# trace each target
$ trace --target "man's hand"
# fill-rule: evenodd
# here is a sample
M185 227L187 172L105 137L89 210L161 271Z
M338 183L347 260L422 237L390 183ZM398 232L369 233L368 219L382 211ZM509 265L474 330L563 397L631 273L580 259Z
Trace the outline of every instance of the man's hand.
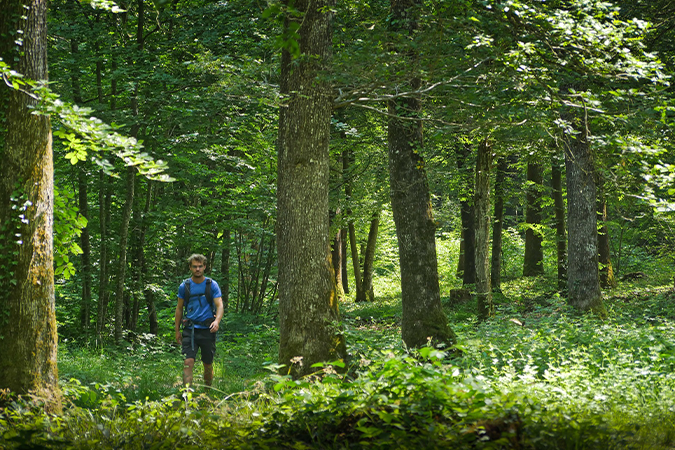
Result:
M180 330L176 330L175 333L175 339L176 341L179 345L182 344L182 334Z
M219 321L214 320L210 325L210 329L209 327L211 333L215 333L218 331L219 327Z

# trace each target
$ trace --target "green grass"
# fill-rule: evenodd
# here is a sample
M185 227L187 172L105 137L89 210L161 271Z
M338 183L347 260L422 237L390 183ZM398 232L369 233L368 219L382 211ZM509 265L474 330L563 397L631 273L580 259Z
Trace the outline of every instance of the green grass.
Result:
M429 348L416 352L406 351L400 337L401 305L393 287L380 284L378 301L358 305L349 298L340 306L351 360L345 374L336 373L330 365L304 380L292 380L275 372L279 333L272 321L232 314L224 321L215 364L216 381L210 391L199 386L193 394L181 388L182 357L172 343L168 324L158 339L141 336L122 348L88 348L61 344L58 365L67 405L63 415L49 418L27 399L0 398L0 434L3 448L17 448L26 441L49 448L193 448L504 448L545 449L675 449L675 292L657 276L625 284L604 295L609 319L575 313L555 291L553 278L509 279L495 297L498 312L492 320L477 322L474 303L445 308L463 356L459 357ZM199 383L202 368L198 363L194 381ZM445 290L458 283L447 278Z

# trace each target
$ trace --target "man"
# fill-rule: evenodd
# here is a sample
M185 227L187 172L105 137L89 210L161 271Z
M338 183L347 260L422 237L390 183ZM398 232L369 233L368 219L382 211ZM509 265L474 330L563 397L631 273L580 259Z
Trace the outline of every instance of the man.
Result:
M216 334L224 312L220 288L216 282L205 277L204 272L207 260L205 256L198 254L193 254L187 259L192 276L180 285L178 292L178 301L175 313L175 336L176 342L182 345L182 352L185 357L183 373L183 379L184 385L192 385L193 377L193 370L197 351L201 348L201 356L204 367L204 384L211 387L213 376L213 361L216 349ZM211 294L213 306L207 298L207 282L210 283ZM186 283L189 294L189 298L186 298ZM185 325L183 331L180 330L181 324ZM184 318L184 309L186 313Z

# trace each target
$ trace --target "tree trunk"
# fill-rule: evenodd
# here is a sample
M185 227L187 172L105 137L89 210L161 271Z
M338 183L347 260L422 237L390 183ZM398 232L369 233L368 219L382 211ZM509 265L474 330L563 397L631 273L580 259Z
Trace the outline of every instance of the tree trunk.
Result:
M340 231L341 251L342 256L341 263L341 268L342 284L343 290L345 294L350 294L349 283L348 270L347 251L347 247L348 233L346 228L342 228Z
M353 216L351 208L348 205L346 212L348 220L348 229L354 279L354 284L356 291L356 297L357 301L364 301L365 297L362 286L362 276L360 268L359 255ZM343 175L345 187L345 194L347 202L351 202L352 192L352 187L351 176L349 172L353 155L351 151L346 150L342 152L343 171Z
M88 223L82 230L80 237L82 253L81 259L82 269L82 297L80 305L80 325L83 330L88 330L91 317L91 251L89 230L90 224ZM78 174L79 206L80 213L85 219L89 220L88 204L87 173L85 167L81 167Z
M0 135L2 164L0 168L0 264L3 268L0 274L0 317L2 340L0 347L0 387L22 395L30 393L41 399L47 412L61 412L61 395L58 383L57 356L57 326L56 322L53 259L53 162L51 124L48 116L34 114L38 102L19 90L8 90L3 81L0 97L0 122L3 128ZM0 56L6 62L14 64L12 68L29 79L47 81L47 32L46 28L47 2L43 0L0 0ZM20 49L15 44L16 30L22 30L23 41Z
M101 338L105 325L108 306L108 283L109 279L108 268L108 224L110 223L111 197L111 193L107 185L107 177L102 170L100 173L99 204L100 247L99 264L99 276L98 305L96 329L97 337Z
M456 338L454 333L449 327L441 306L435 237L435 223L433 217L427 178L420 152L423 143L421 122L395 117L402 115L413 119L419 116L421 109L421 101L415 98L392 100L388 101L388 110L391 115L388 124L389 167L391 204L398 242L401 276L402 302L402 338L408 347L420 347L427 344L430 337L434 343L453 345ZM417 25L414 11L418 0L392 0L391 5L391 28L403 36L412 36ZM412 91L420 86L420 79L413 79L410 83Z
M335 275L336 285L338 296L339 299L344 298L344 289L342 279L342 260L343 256L342 251L341 230L339 230L335 233L332 245L332 264Z
M568 303L581 311L592 310L602 315L606 314L602 299L599 281L597 235L596 194L596 187L594 179L594 166L587 129L588 124L584 122L580 123L572 117L566 117L572 121L576 134L565 135L565 156L568 202L568 230L569 234L568 247Z
M144 208L142 216L138 225L140 229L138 241L138 256L137 256L139 272L138 273L138 285L136 291L136 297L142 292L145 300L149 324L149 332L156 335L158 331L158 321L157 314L154 302L154 296L148 286L154 280L148 268L147 260L145 256L145 241L149 225L149 221L148 217L151 209L153 198L153 192L154 182L148 181Z
M115 341L118 345L122 339L124 320L124 305L125 281L127 261L129 227L133 205L135 184L136 169L131 166L127 168L127 174L125 188L126 194L120 228L120 238L118 266L115 295Z
M504 198L507 161L505 157L499 157L497 164L497 168L494 192L495 200L492 239L491 270L491 287L493 291L501 292L501 272L502 250L502 237L504 210Z
M289 366L284 371L298 377L312 372L314 363L347 358L344 338L335 324L339 318L336 288L330 257L329 228L329 145L332 98L331 85L317 78L327 65L332 46L331 2L324 0L301 0L292 3L302 17L287 15L284 26L287 32L291 26L298 26L300 56L295 57L285 48L282 53L280 91L285 100L280 110L278 141L278 187L277 192L278 210L279 322L280 329L279 362Z
M460 260L458 264L458 271L462 277L464 286L476 283L475 241L475 214L473 202L474 180L474 166L469 163L469 159L471 152L471 147L468 145L461 145L457 153L457 166L460 172L460 176L463 180L463 198L460 202L460 211L462 226L462 240L460 246Z
M523 277L536 276L544 274L543 258L542 239L541 233L538 229L541 224L541 189L543 185L543 170L541 165L533 162L528 162L527 169L526 201L527 205L526 212L526 220L527 226L525 236L525 248L523 270Z
M361 300L357 297L357 301L374 301L373 275L374 271L374 261L379 225L379 211L373 215L370 226L368 237L367 245L364 257L362 292L365 297Z
M490 206L490 172L493 158L492 149L486 139L478 147L474 201L475 208L476 238L475 254L476 278L476 291L479 319L483 320L494 315L494 308L490 283L489 261L490 239L490 218L489 214Z
M228 229L223 230L222 241L223 243L221 261L221 278L220 282L223 304L224 309L227 310L229 305L230 275L229 277L230 267L231 243L231 231Z
M598 219L601 224L598 234L598 242L600 273L600 283L601 287L607 289L617 287L611 260L610 242L607 224L607 205L605 193L601 190L597 203L597 209Z
M558 284L558 291L565 292L567 288L567 242L565 220L565 214L563 193L562 186L562 171L558 162L554 159L552 166L552 189L555 213L556 241L557 276Z

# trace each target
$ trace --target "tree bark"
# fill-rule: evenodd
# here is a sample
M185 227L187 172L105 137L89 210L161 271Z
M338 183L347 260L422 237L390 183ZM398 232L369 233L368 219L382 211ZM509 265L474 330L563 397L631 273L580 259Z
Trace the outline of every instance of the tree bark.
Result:
M493 156L490 144L486 139L478 147L474 201L475 208L476 238L475 255L476 277L476 293L479 319L483 320L494 315L494 308L490 283L489 260L490 238L489 232L490 228L490 174Z
M338 230L335 234L333 239L332 246L332 264L335 275L336 285L338 296L339 299L344 298L344 290L342 280L342 260L343 256L342 251L341 230Z
M364 301L365 297L362 286L362 276L360 266L358 247L358 243L356 237L353 215L351 208L348 205L346 212L348 220L348 228L350 249L352 258L352 263L354 278L354 284L356 292L356 301ZM349 172L353 156L352 152L348 149L342 152L343 172L343 176L345 187L345 194L347 202L351 202L352 196L352 187L351 176Z
M0 168L0 264L3 268L0 278L0 333L4 338L0 347L0 387L22 395L30 393L42 401L46 412L59 412L62 407L57 368L57 327L56 323L53 260L53 161L50 117L34 114L39 102L20 90L8 90L4 84L1 88L0 117L4 123L0 138L2 164ZM43 0L0 0L0 57L6 62L13 64L12 68L29 79L47 81L47 2ZM17 29L23 31L23 42L20 48L14 43Z
M90 224L88 223L82 230L80 237L82 253L81 259L82 269L82 297L80 305L80 324L83 330L89 330L91 315L91 251L89 230ZM81 167L78 174L79 212L85 219L89 220L88 199L87 173L85 167Z
M495 199L494 208L494 214L492 238L491 271L490 275L491 279L491 287L493 291L501 292L501 272L502 250L502 237L504 210L504 198L507 161L505 157L499 157L497 164L497 169L495 181L494 194Z
M223 230L222 241L221 270L221 278L220 283L224 309L227 310L229 306L230 275L229 277L230 269L231 241L231 231L228 229Z
M611 251L609 234L607 224L607 203L605 195L601 187L599 197L597 203L597 209L598 219L601 225L598 231L598 242L600 273L600 283L601 287L607 289L616 287L616 281L611 260Z
M476 283L475 240L475 214L473 200L474 185L475 180L474 171L474 166L468 163L471 152L471 146L467 145L461 145L457 153L457 166L460 172L460 176L464 180L463 185L463 198L460 202L460 211L462 227L460 250L460 257L458 265L458 273L462 276L464 286Z
M127 174L125 186L125 200L120 228L120 237L118 267L115 294L115 318L114 335L116 344L119 344L122 340L124 320L124 305L125 281L127 261L128 245L129 227L133 206L136 170L133 166L127 167Z
M278 187L277 191L278 217L277 227L280 337L279 362L288 366L284 371L298 377L313 372L312 364L347 358L344 338L335 322L339 319L337 296L330 255L329 232L329 144L332 103L332 90L330 85L317 77L327 66L332 46L332 2L324 0L300 0L293 4L302 17L286 16L284 27L298 26L300 56L294 56L285 48L282 53L280 91L285 101L280 110L278 141Z
M601 315L607 314L602 299L599 281L597 235L596 192L594 164L589 141L587 122L578 120L571 115L565 118L571 121L577 134L567 134L564 141L568 202L568 256L568 303L581 311L591 310Z
M341 252L342 255L341 266L342 286L345 294L350 294L349 283L348 270L347 251L347 247L348 233L346 228L342 228L340 231L340 238L342 251Z
M541 189L543 185L543 170L541 165L530 161L527 166L527 176L526 201L527 205L526 212L526 222L527 226L525 236L525 248L523 270L523 276L530 277L544 274L542 241L542 236L540 232L537 228L541 225Z
M567 242L565 220L565 214L563 193L562 186L562 171L558 162L554 159L552 166L552 189L555 213L556 242L557 278L559 292L565 292L567 288Z
M100 184L99 193L99 216L100 238L99 273L98 306L97 315L96 330L97 338L101 338L105 325L108 306L108 284L109 280L108 265L109 260L108 253L108 224L110 223L111 193L107 185L107 176L101 170L99 180Z
M374 214L371 221L366 249L364 257L362 292L364 297L361 301L374 301L373 275L374 271L374 261L379 225L379 211ZM356 301L360 301L358 297Z
M423 143L421 122L396 117L400 115L415 119L421 111L421 101L416 98L390 100L387 108L391 115L388 124L388 144L391 204L398 242L401 277L402 301L402 338L408 347L420 347L426 345L429 339L438 344L453 345L456 338L441 307L435 236L435 224L432 213L428 183L423 159L420 153ZM417 25L414 10L418 4L417 0L392 0L391 5L391 30L411 37ZM420 79L412 79L409 86L414 90L420 85Z

